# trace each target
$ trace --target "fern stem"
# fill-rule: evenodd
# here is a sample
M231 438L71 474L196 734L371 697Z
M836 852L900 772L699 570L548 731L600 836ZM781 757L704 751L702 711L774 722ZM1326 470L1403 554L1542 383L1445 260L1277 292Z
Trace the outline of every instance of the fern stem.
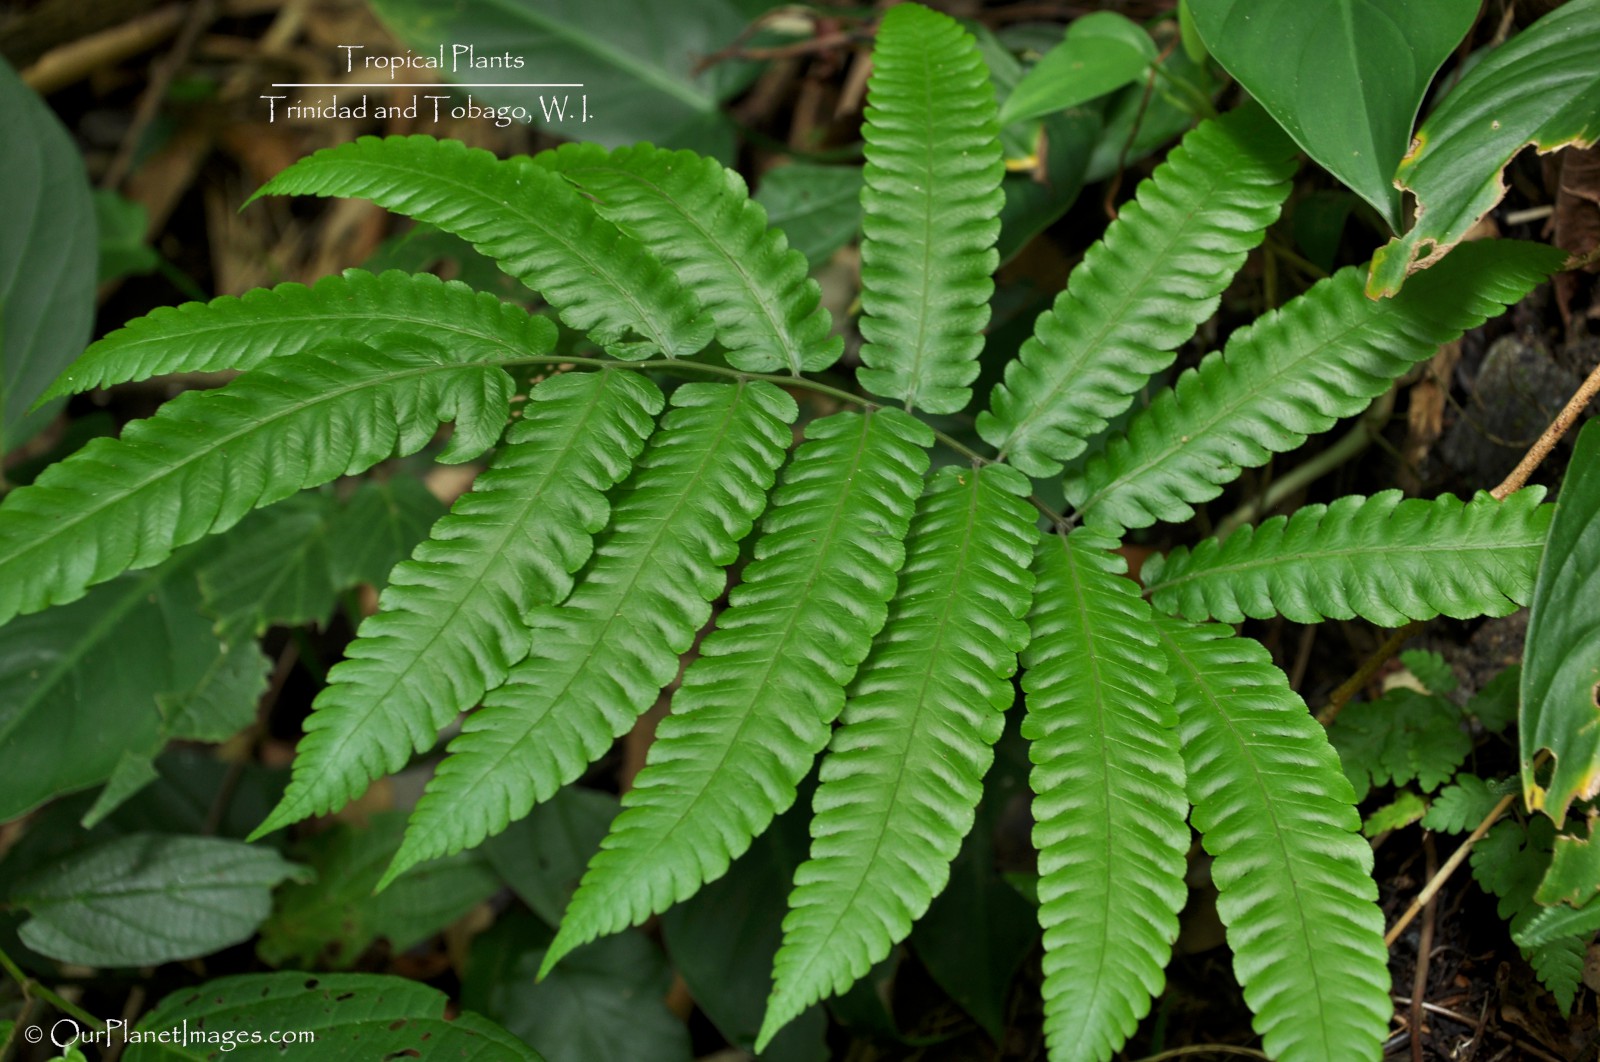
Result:
M866 411L875 411L889 407L882 402L800 376L751 372L731 367L673 358L626 362L616 360L555 355L541 355L506 360L503 365L571 365L603 370L693 372L745 381L765 381L781 388L795 387L831 397ZM1002 458L985 456L950 435L928 426L936 440L969 460L975 468L1004 463ZM1070 520L1034 495L1029 495L1029 501L1057 528L1068 526Z

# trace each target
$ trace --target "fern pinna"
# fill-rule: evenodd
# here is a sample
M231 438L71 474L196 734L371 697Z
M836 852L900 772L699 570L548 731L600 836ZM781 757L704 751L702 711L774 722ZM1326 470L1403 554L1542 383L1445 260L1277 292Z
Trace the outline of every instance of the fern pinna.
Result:
M454 425L439 460L487 460L473 487L400 565L315 703L287 793L257 834L335 810L436 742L463 712L387 877L486 840L576 778L656 701L709 620L644 767L580 886L544 962L667 908L723 873L796 797L819 754L810 857L797 871L760 1046L806 1007L847 988L902 941L946 884L1020 679L1031 751L1047 1042L1053 1060L1109 1060L1150 1009L1177 934L1191 826L1210 853L1238 976L1268 1054L1291 1061L1377 1059L1390 1005L1380 916L1351 790L1325 737L1260 645L1208 620L1365 616L1377 622L1501 613L1528 600L1549 515L1536 490L1497 500L1344 499L1152 562L1142 594L1116 551L1123 530L1186 518L1241 473L1361 410L1437 347L1517 301L1562 261L1557 251L1504 241L1464 245L1381 303L1365 298L1360 270L1343 270L1232 337L1108 435L1108 426L1175 358L1278 213L1296 163L1293 145L1259 109L1241 109L1193 129L1087 254L976 417L984 456L918 419L969 408L992 288L1002 171L994 91L972 39L953 20L907 3L884 16L867 96L859 394L807 378L842 354L816 284L733 172L688 152L579 145L509 161L428 137L369 139L319 152L276 177L263 192L365 197L464 238L543 298L539 314L431 277L361 272L156 312L99 341L62 377L52 396L177 371L240 369L226 387L183 394L117 438L94 441L0 504L0 621L81 597L89 587L230 527L252 509L428 446L444 421ZM1028 478L1065 475L1066 516L1032 503ZM794 430L799 392L821 393L840 410Z

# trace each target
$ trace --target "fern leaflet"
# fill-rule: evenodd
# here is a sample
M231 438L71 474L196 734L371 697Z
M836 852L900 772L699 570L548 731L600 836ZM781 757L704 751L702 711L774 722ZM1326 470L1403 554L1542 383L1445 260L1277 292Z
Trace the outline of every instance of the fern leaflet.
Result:
M365 621L314 703L295 762L294 777L279 806L255 832L259 836L310 815L328 812L359 796L370 780L400 769L412 753L430 749L442 727L504 681L508 669L528 654L531 636L525 617L530 608L562 601L572 589L571 574L589 558L592 535L603 527L610 511L603 493L627 474L663 403L658 388L633 372L613 371L561 374L536 386L495 460L407 561L397 565L381 598L379 612Z
M550 351L557 335L551 322L458 282L445 282L434 276L390 271L377 275L352 269L339 276L325 277L309 287L291 283L201 302L159 308L92 344L52 385L42 399L178 372L244 371L332 340L365 341L374 334L388 332L418 336L467 361Z
M1361 269L1347 268L1230 338L1224 351L1211 353L1133 419L1126 432L1066 479L1067 498L1091 523L1140 528L1158 520L1179 521L1194 515L1191 503L1210 500L1244 468L1262 465L1272 453L1289 451L1342 418L1359 413L1409 367L1432 354L1438 346L1516 302L1564 262L1563 252L1541 245L1508 241L1482 241L1464 245L1412 282L1413 294L1375 302L1365 299Z
M1179 733L1193 809L1191 819L1213 859L1212 877L1219 891L1218 912L1227 930L1236 972L1268 1055L1283 1062L1377 1062L1392 1009L1382 916L1375 902L1371 849L1359 836L1353 793L1324 734L1261 646L1221 625L1198 626L1158 615L1156 619L1175 685Z
M714 320L729 363L747 371L820 371L834 364L843 348L843 339L832 335L830 315L822 306L820 286L809 277L805 256L789 248L782 233L768 229L764 207L750 198L742 178L716 161L688 151L666 151L644 144L608 152L594 144L575 143L535 156L534 161L571 179L594 198L597 211L638 238L698 296Z
M361 197L464 238L552 304L566 324L586 332L612 355L636 360L658 352L671 357L688 356L705 347L714 328L695 298L658 259L609 221L602 219L570 185L525 157L502 161L486 151L420 135L388 138L362 137L353 143L322 149L277 175L256 194L305 194Z
M1151 623L1151 613L1114 552L1116 541L1091 529L1044 535L1034 565L1038 577L1023 681L1027 710L1022 735L1030 741L1035 845L1039 852L1039 915L1044 934L1045 1031L1052 1059L1106 1061L1123 1045L1160 991L1187 891L1184 880L1189 833L1185 823L1184 770L1175 729L1174 692Z
M954 20L913 3L893 7L881 22L868 89L861 254L863 363L857 377L866 390L935 413L958 413L968 404L992 294L1004 170L993 85L972 38Z
M701 884L719 877L775 815L791 805L799 782L825 744L844 702L844 690L883 623L904 555L903 541L928 462L929 429L903 412L884 410L867 414L843 413L812 422L774 497L741 583L687 671L640 774L572 900L542 966L546 972L572 947L638 922L693 893Z
M907 557L886 623L850 689L839 728L832 739L813 804L811 858L798 869L758 1051L781 1028L817 999L845 990L903 939L948 881L950 863L971 828L985 773L1014 695L1010 679L1028 632L1022 620L1030 601L1034 510L1022 500L1030 487L1014 470L997 465L980 470L946 467L935 476L919 504L907 538Z
M1291 517L1275 517L1254 528L1242 528L1223 541L1208 538L1190 550L1179 546L1162 562L1152 558L1143 575L1155 606L1193 620L1212 618L1231 623L1280 615L1300 624L1360 616L1385 627L1444 614L1459 619L1506 614L1529 602L1554 507L1541 505L1542 487L1517 492L1502 502L1481 491L1469 504L1447 495L1434 500L1401 500L1401 491L1386 491L1369 498L1349 495L1328 505L1305 505Z
M1024 343L991 397L991 410L978 415L977 431L1019 469L1037 478L1057 474L1113 416L1122 412L1151 375L1171 365L1176 348L1215 312L1221 293L1280 212L1295 166L1296 146L1260 108L1249 108L1200 124L1159 166L1073 272L1051 310L1037 318L1034 336Z
M178 547L230 527L251 510L344 475L355 474L396 453L411 454L429 442L441 421L456 420L455 434L440 460L467 460L488 448L503 430L513 380L493 361L462 362L420 340L397 336L382 351L347 341L269 362L218 390L184 392L150 418L129 424L119 439L98 439L48 469L33 485L14 490L0 505L0 624L18 614L77 599L88 588L125 570L157 564Z
M735 560L792 439L787 424L798 414L793 400L768 383L690 384L673 391L673 407L614 499L610 523L597 538L593 555L565 602L531 609L532 651L468 719L421 800L385 883L417 862L470 847L502 829L577 776L628 730L678 672L678 656L688 649L726 583L723 568Z

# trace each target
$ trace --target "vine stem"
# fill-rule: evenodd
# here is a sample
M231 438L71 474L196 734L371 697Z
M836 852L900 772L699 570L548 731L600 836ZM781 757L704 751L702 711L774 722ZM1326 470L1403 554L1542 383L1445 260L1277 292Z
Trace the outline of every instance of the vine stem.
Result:
M35 979L28 977L4 950L0 948L0 966L18 984L26 999L38 998L80 1022L98 1031L103 1031L106 1027L104 1023L75 1004L68 1001Z
M831 397L867 411L886 408L883 404L845 390L795 375L757 373L719 365L669 358L629 362L596 358L544 355L512 359L501 364L574 365L606 370L693 372L739 380L754 380L767 382L779 387L795 387ZM935 438L945 446L968 459L976 468L1001 463L1000 459L983 455L948 434L928 426ZM1028 500L1057 528L1069 525L1068 518L1031 494Z

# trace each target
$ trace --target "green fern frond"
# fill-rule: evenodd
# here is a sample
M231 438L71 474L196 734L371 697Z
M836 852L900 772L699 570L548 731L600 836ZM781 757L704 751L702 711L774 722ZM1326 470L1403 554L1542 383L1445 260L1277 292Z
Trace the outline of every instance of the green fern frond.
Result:
M615 357L637 359L660 353L674 358L692 355L707 345L714 327L697 300L662 263L628 235L603 218L569 184L525 157L502 161L486 151L419 135L387 138L363 137L354 142L321 150L281 172L257 193L362 197L463 238L549 302L569 326L585 332Z
M1163 562L1152 557L1143 575L1155 607L1194 620L1213 618L1230 623L1282 615L1298 624L1358 616L1388 627L1443 614L1457 619L1504 615L1529 602L1554 507L1540 504L1543 488L1529 488L1500 501L1481 491L1467 504L1449 495L1433 500L1403 500L1400 490L1304 506L1291 517L1273 517L1256 528L1242 528L1223 541L1208 538L1190 550L1179 546Z
M808 424L806 441L786 469L741 582L688 670L624 807L590 864L543 963L545 973L571 948L656 914L718 877L770 821L793 802L798 784L826 742L843 704L844 690L884 622L905 552L903 542L927 465L931 431L899 410L837 414Z
M768 383L682 385L672 394L672 408L613 501L611 522L595 541L594 554L564 603L531 609L532 651L467 720L413 814L407 835L385 881L417 862L470 847L502 829L578 775L634 723L678 672L678 656L689 648L727 582L723 569L735 560L792 440L788 424L799 412L792 399Z
M1039 918L1044 931L1045 1032L1052 1059L1105 1061L1123 1045L1160 991L1187 891L1184 880L1189 833L1185 824L1184 769L1178 746L1172 688L1146 603L1141 600L1111 537L1083 528L1067 536L1045 534L1034 562L1038 580L1030 623L1033 638L1023 659L1027 713L1022 732L1031 747L1035 847L1039 850Z
M950 18L912 3L891 8L880 25L867 93L861 258L863 363L857 377L866 390L935 413L959 413L969 402L992 294L1004 170L993 84L972 37Z
M1179 733L1193 809L1191 819L1213 859L1212 875L1219 892L1218 909L1234 954L1234 967L1267 1054L1283 1062L1377 1062L1392 1009L1382 915L1375 902L1371 849L1360 837L1353 793L1326 738L1262 646L1221 625L1198 626L1158 615L1156 619L1175 685Z
M160 308L93 343L51 386L41 400L171 373L248 369L332 340L363 341L380 332L415 335L440 346L461 361L492 360L507 353L526 354L552 350L557 335L551 322L461 283L395 271L377 275L352 269L339 276L325 277L310 287L291 283L211 300Z
M33 485L13 490L0 505L0 624L18 614L77 599L88 588L125 570L157 564L178 547L230 527L251 510L344 475L356 474L397 453L412 454L430 441L442 421L455 420L455 434L440 460L468 460L489 447L503 430L514 382L492 361L463 362L413 337L397 337L382 351L347 341L271 361L218 390L185 392L164 405L153 417L127 425L119 439L98 439L46 470Z
M503 682L510 667L528 655L532 635L524 617L533 607L558 603L570 593L573 573L589 559L592 535L604 527L610 510L603 493L625 476L653 428L663 401L659 389L634 372L615 371L559 374L535 387L495 460L409 558L394 569L375 615L366 620L314 703L295 762L293 779L278 807L255 832L259 836L310 815L329 812L358 797L372 779L400 769L411 754L431 748L441 728Z
M969 829L1012 693L1017 653L1028 642L1024 617L1030 598L1035 511L1023 499L1030 487L1016 471L997 465L980 470L946 467L937 474L919 503L906 540L907 556L885 625L850 688L839 729L834 733L813 804L811 858L798 869L774 969L774 985L756 1050L814 1001L847 989L904 938L948 881L949 867Z
M1213 499L1243 468L1261 466L1271 454L1291 450L1344 417L1358 414L1411 366L1462 333L1520 299L1565 261L1563 252L1543 245L1505 241L1480 241L1460 246L1436 266L1415 278L1400 297L1374 302L1365 297L1362 269L1349 267L1231 337L1224 351L1210 354L1131 420L1128 430L1066 479L1066 497L1091 523L1140 528L1158 520L1181 521L1193 515L1192 503Z
M1076 267L1051 310L1043 314L991 396L991 410L978 415L978 433L1025 473L1038 477L1060 474L1063 462L1078 456L1112 417L1122 412L1151 375L1171 365L1177 347L1215 312L1221 293L1278 214L1295 168L1296 145L1260 107L1250 107L1199 125L1170 153Z
M831 334L831 318L821 303L821 287L809 277L806 256L789 248L783 233L768 229L765 208L750 198L742 177L713 160L688 151L664 151L645 144L607 152L596 144L572 143L534 157L535 162L570 179L591 196L598 212L638 238L697 295L714 320L729 363L746 371L820 371L834 364L843 348L843 339Z

